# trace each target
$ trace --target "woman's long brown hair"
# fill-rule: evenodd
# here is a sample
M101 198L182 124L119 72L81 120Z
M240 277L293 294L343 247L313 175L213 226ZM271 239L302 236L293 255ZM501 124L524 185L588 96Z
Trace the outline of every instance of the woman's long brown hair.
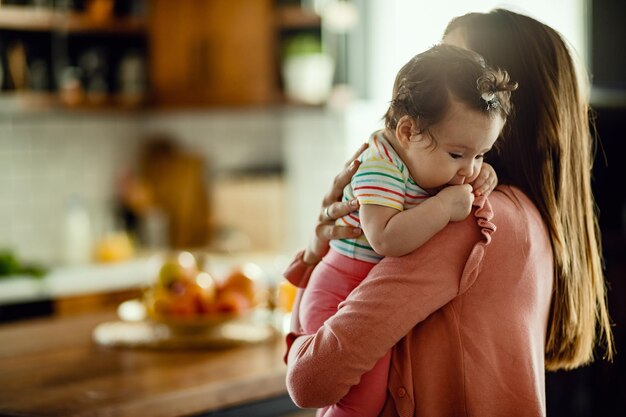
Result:
M602 266L600 236L591 185L591 174L596 143L590 131L588 99L581 90L572 58L561 36L551 28L529 17L506 10L497 9L485 14L473 13L456 18L447 26L446 35L458 29L469 48L483 55L488 64L505 69L520 86L512 97L515 113L503 135L498 151L489 159L498 173L500 183L516 186L526 193L538 208L549 231L554 257L554 282L546 346L546 366L548 370L571 369L592 361L595 344L605 345L605 357L612 359L614 349Z

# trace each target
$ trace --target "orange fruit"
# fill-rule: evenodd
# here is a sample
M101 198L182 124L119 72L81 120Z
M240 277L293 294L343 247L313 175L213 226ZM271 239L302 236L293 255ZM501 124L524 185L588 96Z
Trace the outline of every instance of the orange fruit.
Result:
M256 286L254 280L249 277L240 270L238 269L230 273L222 284L221 287L222 291L234 291L239 293L245 297L249 302L250 305L255 304L256 297Z
M205 314L214 312L218 289L216 281L206 272L200 272L189 286L189 290L195 300L196 311L201 314Z
M221 313L241 314L252 307L252 304L246 296L237 290L233 289L224 289L219 292L216 305L216 310Z

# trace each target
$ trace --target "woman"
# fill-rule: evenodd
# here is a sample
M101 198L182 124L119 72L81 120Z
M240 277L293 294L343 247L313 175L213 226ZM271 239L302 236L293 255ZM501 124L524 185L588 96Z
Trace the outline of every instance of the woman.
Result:
M505 10L495 10L486 14L469 14L453 20L445 31L444 42L472 49L484 56L490 65L507 69L520 88L512 97L515 113L497 151L489 158L499 176L500 185L483 205L464 221L449 226L412 254L399 258L384 258L315 335L298 337L297 320L289 342L287 383L294 402L303 407L325 407L342 398L389 348L393 348L387 400L381 416L545 415L544 369L571 369L592 361L594 345L604 343L608 359L612 358L613 348L600 256L599 237L590 182L593 146L587 116L588 104L579 86L572 60L562 39L554 30L531 18ZM355 170L354 164L338 176L326 200L313 243L297 257L285 276L303 288L311 270L324 254L330 238L351 237L359 231L336 228L332 220L355 208L334 201Z

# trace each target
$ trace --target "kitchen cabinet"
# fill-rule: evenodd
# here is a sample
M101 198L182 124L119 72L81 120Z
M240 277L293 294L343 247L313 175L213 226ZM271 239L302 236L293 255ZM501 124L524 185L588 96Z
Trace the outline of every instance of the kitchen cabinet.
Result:
M280 43L284 31L319 30L320 18L315 13L293 6L277 6L273 0L190 0L183 2L173 2L166 0L152 0L152 11L150 16L149 35L151 50L151 78L155 102L162 106L224 105L228 106L277 104L283 101L279 70Z
M0 84L3 98L18 101L18 109L46 108L60 106L85 108L94 107L134 107L142 104L147 94L146 75L146 19L141 8L129 8L116 15L113 0L93 0L85 3L86 7L81 11L28 6L0 5ZM91 7L91 5L108 5L111 8Z
M163 0L146 0L128 15L112 14L101 18L89 9L89 4L108 1L90 0L85 11L62 11L31 6L0 5L0 48L8 58L0 60L5 74L2 95L23 102L22 108L61 106L77 108L110 108L147 106L156 108L277 105L285 102L279 68L281 44L284 38L300 31L320 33L321 19L314 12L273 0L186 0L182 2ZM143 73L134 76L147 84L135 97L123 93L120 78L121 66L128 50L140 56L127 65ZM90 59L106 60L106 74L99 83L90 82L81 64ZM35 82L35 74L46 73L43 81ZM83 58L84 51L102 55ZM64 67L77 68L81 73L64 71Z
M154 99L160 105L220 105L267 104L276 101L277 85L274 57L275 51L273 25L273 6L271 0L190 0L183 2L172 2L168 0L153 0L149 34L151 49L151 76Z

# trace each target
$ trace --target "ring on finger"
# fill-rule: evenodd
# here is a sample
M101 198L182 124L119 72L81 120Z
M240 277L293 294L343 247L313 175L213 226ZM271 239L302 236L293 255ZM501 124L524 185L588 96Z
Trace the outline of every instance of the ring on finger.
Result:
M324 215L326 219L327 220L331 220L331 217L329 213L329 207L331 206L326 206L324 210Z

